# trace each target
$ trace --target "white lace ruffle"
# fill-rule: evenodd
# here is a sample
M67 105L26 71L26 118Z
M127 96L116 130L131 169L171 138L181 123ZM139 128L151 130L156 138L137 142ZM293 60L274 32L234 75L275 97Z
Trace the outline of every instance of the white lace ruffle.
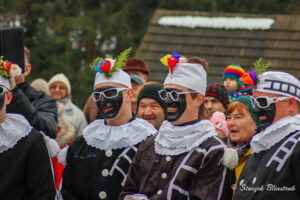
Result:
M273 146L279 142L285 137L291 133L297 130L300 130L300 115L298 114L299 115L285 117L279 120L273 124L269 126L263 131L257 134L252 138L251 145L251 152L254 153L258 153L269 149Z
M18 142L20 140L26 136L31 132L32 128L28 121L27 121L23 115L17 114L7 113L7 117L6 117L5 121L0 124L0 153L2 153L14 147Z
M83 130L83 137L87 143L87 144L98 149L105 150L123 148L135 145L143 141L148 137L152 135L156 134L157 131L151 123L139 118L137 118L132 121L122 125L118 126L109 126L105 124L103 119L96 120L91 123Z
M164 155L178 155L189 151L198 146L205 141L210 137L217 136L215 129L211 122L208 120L202 120L194 124L183 126L173 126L169 121L164 121L160 128L158 135L155 138L155 150L157 154Z
M57 142L55 142L57 141L53 139L46 135L44 132L40 131L40 132L43 136L46 146L51 158L55 157L58 153L59 155L60 150L61 150Z

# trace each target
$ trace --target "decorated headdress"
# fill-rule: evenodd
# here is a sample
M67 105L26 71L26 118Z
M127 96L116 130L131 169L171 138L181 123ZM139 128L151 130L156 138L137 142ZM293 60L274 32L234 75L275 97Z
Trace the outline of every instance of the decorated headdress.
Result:
M203 67L202 65L194 63L178 63L180 56L179 54L175 53L173 53L171 57L168 55L162 58L161 61L163 64L169 68L170 72L165 79L164 84L173 84L182 86L188 88L197 92L203 95L205 95L206 87L207 83L206 76L206 72Z
M253 63L254 67L252 67L252 70L244 74L239 80L245 84L247 85L251 85L253 88L256 87L257 83L259 82L258 77L261 74L265 71L267 70L267 69L271 64L269 61L267 64L263 64L261 63L262 59L263 58L259 58L256 62Z
M131 47L121 52L121 53L115 60L106 56L109 58L99 58L101 57L96 58L90 66L92 68L97 72L95 78L94 87L99 84L101 83L108 82L113 82L122 84L128 87L129 88L131 88L131 80L129 75L125 72L122 69L126 60L128 57L131 50Z
M16 64L14 64L9 61L4 61L2 57L4 56L0 57L0 85L4 86L8 89L10 88L10 84L9 80L10 78L21 74L22 73L22 69Z
M179 63L179 58L181 57L178 53L174 52L171 54L169 54L160 59L161 63L169 68L169 69L171 73L172 74L173 74L173 70L177 63Z

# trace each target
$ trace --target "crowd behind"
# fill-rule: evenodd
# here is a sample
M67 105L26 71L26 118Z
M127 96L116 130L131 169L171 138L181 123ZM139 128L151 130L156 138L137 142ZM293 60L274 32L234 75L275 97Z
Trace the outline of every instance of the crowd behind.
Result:
M163 83L149 80L150 71L143 59L135 57L127 58L124 65L110 77L106 76L105 66L109 64L112 69L114 63L121 63L111 59L103 59L97 63L94 91L87 99L82 110L72 102L72 86L66 74L56 74L49 80L37 79L29 84L26 80L31 71L30 51L25 47L25 65L22 74L10 79L9 89L1 85L1 95L7 95L4 105L7 113L18 113L25 117L31 126L29 136L34 128L42 133L48 153L36 149L32 155L51 156L50 167L46 167L46 158L38 158L30 168L30 173L24 169L23 175L14 171L12 176L25 176L24 183L5 182L5 178L0 181L0 199L7 199L142 199L262 199L266 198L283 199L300 199L300 144L300 121L299 117L300 83L298 79L287 73L268 70L266 66L260 63L248 72L238 65L226 65L219 82L205 84L209 73L209 64L203 58L197 57L187 58L176 53L161 59L162 63L169 67L170 71ZM24 153L27 145L21 142L25 136L21 136L9 149L17 148L22 143L20 150ZM13 155L1 155L0 163L9 162L15 165ZM10 168L0 167L2 173L10 173ZM8 149L0 151L0 155L10 153ZM12 188L19 188L20 192L13 192ZM38 165L44 168L35 170ZM37 180L31 183L28 179Z

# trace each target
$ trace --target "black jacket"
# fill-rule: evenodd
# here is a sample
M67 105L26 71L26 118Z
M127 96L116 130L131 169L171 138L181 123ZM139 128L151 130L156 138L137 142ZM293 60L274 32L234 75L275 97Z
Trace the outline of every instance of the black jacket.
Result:
M11 91L13 94L13 98L11 102L7 107L7 113L18 113L23 115L36 130L42 131L51 138L55 138L57 134L57 108L55 100L46 94L40 91L37 91L33 88L26 82L19 84Z
M33 129L27 136L18 141L18 143L12 148L4 152L0 153L0 200L53 200L56 194L55 185L51 167L50 159L44 139L41 133Z

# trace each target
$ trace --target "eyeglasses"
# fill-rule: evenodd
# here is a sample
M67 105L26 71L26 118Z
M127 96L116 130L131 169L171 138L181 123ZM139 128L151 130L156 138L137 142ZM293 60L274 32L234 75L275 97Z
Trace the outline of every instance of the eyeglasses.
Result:
M119 92L129 89L127 88L110 88L105 90L100 92L101 91L96 91L92 93L92 97L95 102L100 100L101 98L101 96L102 94L105 98L110 99L115 97L118 96Z
M1 86L0 87L0 95L2 95L10 91L6 88Z
M251 96L250 98L251 100L252 106L255 107L256 105L260 108L262 109L267 108L273 103L275 103L286 100L290 97L270 97L264 96L256 97L256 98Z
M166 100L167 96L169 95L173 101L178 101L180 95L183 94L194 93L198 93L196 92L181 92L174 90L173 90L169 92L163 89L158 91L159 95L162 100Z

